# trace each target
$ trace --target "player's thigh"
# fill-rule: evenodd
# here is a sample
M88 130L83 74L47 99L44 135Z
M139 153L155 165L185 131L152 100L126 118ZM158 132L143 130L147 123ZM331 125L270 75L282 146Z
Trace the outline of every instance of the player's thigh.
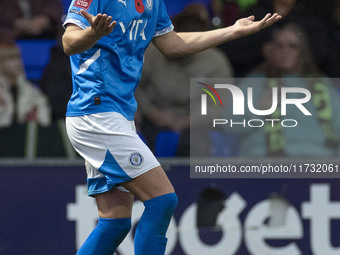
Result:
M143 202L152 198L160 196L166 194L174 192L174 188L167 176L165 172L161 166L158 166L139 176L127 182L120 184L125 188L138 197Z
M130 193L119 190L119 189L114 188L107 192L95 195L98 211L99 217L104 218L130 218L133 204L134 200L134 195Z

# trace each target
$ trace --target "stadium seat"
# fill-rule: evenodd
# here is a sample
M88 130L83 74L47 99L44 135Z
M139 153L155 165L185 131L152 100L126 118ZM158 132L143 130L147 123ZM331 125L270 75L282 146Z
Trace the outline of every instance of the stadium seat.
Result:
M155 149L155 153L156 157L172 157L176 156L177 148L179 140L179 132L166 131L162 131L157 135Z
M50 59L50 54L51 48L57 45L57 40L36 40L33 39L29 40L17 40L17 44L21 51L24 66L26 74L28 80L35 82L39 82L42 76L44 69L49 61Z
M239 140L238 136L233 134L229 134L225 132L219 131L211 131L210 130L209 135L211 142L211 144L210 155L216 157L221 157L226 156L230 157L239 155L238 154L239 148Z

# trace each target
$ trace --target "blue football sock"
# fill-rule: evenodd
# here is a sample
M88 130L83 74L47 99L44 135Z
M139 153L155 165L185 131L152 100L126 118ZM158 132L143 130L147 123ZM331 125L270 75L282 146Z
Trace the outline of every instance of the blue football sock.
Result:
M109 219L103 218L99 218L98 223L96 227L79 250L77 255L112 255L116 249L123 240L130 230L131 226L131 218Z
M176 193L170 193L168 194L153 198L144 202L145 209L136 230L135 237L134 245L135 251L135 255L164 255L167 241L166 234L171 218L175 209L177 205L178 199Z

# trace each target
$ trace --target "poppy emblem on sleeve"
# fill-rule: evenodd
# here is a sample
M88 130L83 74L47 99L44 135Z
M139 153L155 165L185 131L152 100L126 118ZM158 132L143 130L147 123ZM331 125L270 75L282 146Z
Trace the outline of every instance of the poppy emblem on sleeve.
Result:
M145 9L145 7L142 0L134 0L135 2L135 7L138 13L143 13Z

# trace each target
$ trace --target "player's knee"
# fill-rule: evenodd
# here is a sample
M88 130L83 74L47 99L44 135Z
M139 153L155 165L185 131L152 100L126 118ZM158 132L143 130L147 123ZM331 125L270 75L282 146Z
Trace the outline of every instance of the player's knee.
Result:
M131 219L129 218L120 218L116 219L104 218L99 218L98 223L98 227L100 228L102 232L106 233L115 234L120 233L121 236L126 236L129 232L131 228ZM118 233L113 233L116 232Z
M177 193L169 193L168 195L167 193L166 200L166 210L168 210L172 215L175 210L177 206L178 202L178 198L176 194Z
M168 227L173 214L177 206L178 200L176 193L170 193L164 195L158 196L144 202L145 210L138 226L138 232L143 233L143 238L147 238L154 235L161 236L165 236Z
M131 220L129 221L124 224L123 223L121 235L124 236L125 236L130 232L131 228Z
M162 211L167 215L171 217L177 206L178 202L178 198L176 194L177 193L167 193L169 194L162 195L146 201L145 200L144 204L146 208L157 208L158 211Z

